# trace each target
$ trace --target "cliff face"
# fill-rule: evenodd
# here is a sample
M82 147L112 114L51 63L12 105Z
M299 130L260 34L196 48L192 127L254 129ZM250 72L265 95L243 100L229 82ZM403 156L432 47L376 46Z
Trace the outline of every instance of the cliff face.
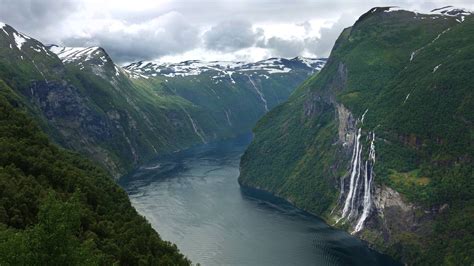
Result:
M69 152L51 143L48 138L22 109L22 97L0 79L0 244L0 265L7 265L190 265L191 263L170 243L161 239L151 226L132 206L125 191L120 188L105 171L92 162L75 153ZM73 89L49 82L48 89L52 91L49 104L60 100L53 91ZM71 107L75 110L81 106L80 102L70 100ZM45 106L46 113L54 116L54 107ZM83 110L77 120L87 117L87 110ZM95 122L90 120L87 125L93 127Z
M148 71L149 67L141 68L141 63L135 67L127 69L117 66L104 49L97 47L74 48L68 47L48 46L0 22L0 78L20 96L23 107L31 113L55 142L86 155L101 164L116 178L137 166L158 155L187 147L196 144L229 137L248 132L260 116L276 105L285 100L297 85L324 65L325 60L295 59L271 59L255 64L241 64L234 68L201 65L190 62L175 65L173 69L169 66Z
M409 264L434 262L461 263L474 260L469 252L474 244L473 231L464 221L473 216L472 165L473 102L471 85L474 81L466 70L473 67L472 55L474 51L469 40L474 40L473 17L463 10L455 9L444 12L422 14L387 8L374 8L365 14L351 27L342 32L323 70L305 82L286 103L276 108L261 119L254 130L255 138L242 158L239 182L243 185L264 189L287 199L297 206L323 217L332 225L343 228L369 242L377 248ZM450 237L452 232L462 240Z

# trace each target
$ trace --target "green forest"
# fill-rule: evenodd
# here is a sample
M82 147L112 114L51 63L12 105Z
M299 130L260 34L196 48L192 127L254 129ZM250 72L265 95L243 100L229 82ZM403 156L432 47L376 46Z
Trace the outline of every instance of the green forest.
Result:
M139 215L131 205L127 195L103 169L75 153L60 148L51 142L38 126L27 114L15 93L0 79L0 265L189 265L190 263L177 249L175 245L162 240L145 219Z
M472 69L474 65L474 19L470 16L461 23L453 17L417 16L407 11L385 12L386 8L375 8L360 17L356 23L342 32L333 49L324 69L300 86L287 102L277 107L261 119L254 130L255 138L242 158L240 182L245 185L262 188L287 199L299 207L326 218L329 223L336 223L332 211L337 207L339 194L339 181L348 171L350 153L338 141L338 108L346 107L357 120L367 110L364 122L355 125L362 128L362 146L369 147L368 132L376 132L376 146L375 181L378 187L390 187L400 193L402 198L417 205L419 209L414 218L419 224L409 229L403 226L404 221L395 216L372 221L373 225L361 233L361 237L382 251L408 264L424 264L468 265L474 263L474 228L470 223L474 217L474 175L473 170L474 146L474 109ZM338 225L349 230L350 224Z

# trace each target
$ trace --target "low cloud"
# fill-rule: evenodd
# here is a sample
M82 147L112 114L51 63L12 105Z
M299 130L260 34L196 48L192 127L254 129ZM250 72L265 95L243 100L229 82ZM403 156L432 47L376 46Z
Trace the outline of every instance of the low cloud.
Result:
M69 15L77 10L79 6L76 1L41 0L43 1L25 0L0 0L0 21L7 23L20 30L30 32L41 31L43 28L48 27L56 22L61 21Z
M204 33L203 38L204 44L207 49L220 51L223 52L233 52L242 49L254 46L257 42L257 41L263 37L263 30L260 29L254 30L251 23L246 21L237 20L235 21L225 21L214 26L209 30Z
M312 28L311 24L307 21L296 25L304 28L306 35L304 38L293 38L287 39L276 37L272 37L267 40L260 46L270 49L275 56L286 57L293 57L303 55L315 57L328 57L335 42L344 28L351 26L354 22L354 17L347 15L342 15L337 21L330 26L320 28L319 32L319 36L311 36Z
M180 53L193 49L199 45L199 30L193 26L180 14L176 12L170 12L154 19L138 24L126 24L122 22L115 21L98 28L86 36L80 37L71 37L61 41L64 46L100 46L106 48L107 52L118 62L128 62L138 60L151 60L166 55Z
M0 0L0 20L27 34L44 42L73 46L103 46L117 63L134 61L189 56L195 59L244 58L250 60L259 60L266 56L294 57L299 55L324 57L328 56L336 39L344 28L352 25L359 16L374 6L396 5L403 8L424 11L450 4L474 10L473 0L443 0L421 1L410 0L370 1L325 0L321 1L299 0L213 0L206 1L174 0L151 1L140 0Z
M297 39L285 39L277 37L272 37L267 40L267 41L264 47L265 47L272 50L274 55L280 57L293 57L299 55L301 55L305 49L305 45L303 40Z
M344 28L351 26L354 22L354 19L351 15L344 14L338 19L339 20L330 27L322 27L320 30L320 38L307 38L305 42L307 48L310 53L322 56L329 56L331 50L335 42Z

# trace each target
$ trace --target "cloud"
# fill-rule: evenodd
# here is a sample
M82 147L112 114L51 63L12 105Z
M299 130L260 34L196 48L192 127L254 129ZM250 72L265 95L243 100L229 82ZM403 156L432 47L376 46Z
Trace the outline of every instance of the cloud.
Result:
M303 54L302 53L305 49L305 45L303 41L298 39L285 39L277 37L272 37L267 40L267 43L263 46L272 50L274 55L280 57L293 57L299 55Z
M306 34L307 32L307 34L311 32L312 28L312 26L310 22L309 21L305 21L301 23L297 23L296 25L304 28L305 32Z
M305 38L305 45L308 51L312 54L320 56L325 56L325 57L329 56L331 50L335 42L344 28L351 26L354 22L354 18L348 14L342 14L340 18L334 24L329 27L322 27L320 30L320 36L317 38Z
M29 0L30 1L23 0L0 0L0 21L7 23L23 31L35 32L49 26L54 23L62 20L70 14L78 10L78 6L77 2L64 0L63 1L53 0L45 0L39 1Z
M352 25L359 16L374 6L384 6L393 5L408 9L425 11L448 4L473 9L474 3L470 0L364 0L358 1L336 0L208 0L204 1L194 0L45 0L0 0L0 20L43 42L77 46L99 45L106 49L116 62L124 62L165 58L170 60L174 58L199 59L234 59L259 60L266 56L278 56L291 57L299 55L308 56L328 56L333 45L343 28Z
M198 29L190 24L185 17L176 12L170 12L149 21L146 21L139 24L130 24L119 21L110 21L101 26L89 31L85 36L79 37L71 37L63 40L62 44L68 46L98 46L105 47L108 53L118 62L128 62L136 60L151 60L165 55L185 52L198 46L200 42Z
M254 30L251 23L246 21L236 20L231 21L225 21L218 24L214 26L209 30L204 33L203 38L204 44L206 48L212 50L216 50L226 52L231 52L250 47L255 45L258 40L263 37L263 30L261 29Z

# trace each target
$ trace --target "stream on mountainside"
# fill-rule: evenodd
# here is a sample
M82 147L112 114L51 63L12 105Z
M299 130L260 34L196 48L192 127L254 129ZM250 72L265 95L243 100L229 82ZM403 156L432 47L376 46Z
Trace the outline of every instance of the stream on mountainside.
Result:
M237 182L240 158L251 139L251 134L233 139L205 144L157 158L154 162L143 166L121 180L121 184L127 191L134 207L147 218L163 239L173 242L194 263L205 265L400 265L388 257L369 249L366 244L346 232L331 228L320 219L296 208L284 201L258 192L241 189Z

